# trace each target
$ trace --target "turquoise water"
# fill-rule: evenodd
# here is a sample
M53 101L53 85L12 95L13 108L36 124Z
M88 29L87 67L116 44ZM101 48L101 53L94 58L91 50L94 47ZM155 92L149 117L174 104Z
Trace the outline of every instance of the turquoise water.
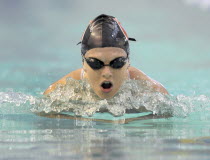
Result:
M73 1L67 0L60 2L53 1L37 2L29 2L25 0L14 2L4 0L0 2L0 61L1 65L0 70L0 148L1 154L0 159L105 159L184 159L209 159L210 155L210 62L210 31L210 10L208 4L204 5L195 0L193 4L183 0L174 1L160 0L155 1L149 0L136 0L131 3L126 1L102 1ZM32 109L36 100L41 100L43 91L52 83L71 71L81 67L80 47L76 45L89 21L101 13L111 14L117 17L127 31L129 36L137 39L137 43L131 42L131 64L162 83L170 93L170 97L166 98L156 95L151 97L151 101L146 103L146 97L137 99L133 104L141 103L150 104L154 102L150 107L156 112L168 108L172 111L174 116L170 118L157 118L150 117L132 121L127 121L122 117L120 123L110 123L110 121L95 121L91 119L86 120L79 118L73 120L66 116L62 116L54 118L42 117L35 114ZM129 104L121 99L125 106ZM93 107L100 106L96 102Z

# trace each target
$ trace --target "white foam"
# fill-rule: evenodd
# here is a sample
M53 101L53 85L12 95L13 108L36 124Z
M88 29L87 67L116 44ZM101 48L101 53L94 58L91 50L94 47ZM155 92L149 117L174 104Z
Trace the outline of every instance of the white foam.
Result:
M208 110L210 101L210 98L204 95L197 96L193 97L183 95L173 96L168 95L164 95L160 93L154 93L150 88L150 83L145 81L141 81L129 80L122 86L120 90L112 99L108 100L101 100L92 90L87 82L83 81L79 81L71 79L67 79L67 85L63 86L58 86L56 90L48 95L36 100L36 102L32 110L34 112L47 112L45 113L54 112L73 111L77 115L90 116L101 109L106 109L112 114L116 116L122 115L128 110L136 110L140 112L148 110L153 112L153 114L162 115L168 115L168 114L179 117L184 117L198 109L204 108Z
M84 81L79 81L71 79L67 79L67 85L63 86L58 86L56 90L47 96L36 97L22 93L10 91L6 92L0 92L0 113L6 114L10 114L30 112L43 112L47 113L54 112L59 113L65 111L71 111L78 115L91 116L95 113L101 110L106 110L115 116L121 116L129 110L134 110L138 112L152 111L153 114L162 115L172 115L176 117L185 117L192 113L201 113L210 114L210 97L205 95L193 96L186 96L181 94L177 96L168 95L164 95L160 93L154 93L150 88L150 83L145 81L141 81L129 80L124 83L119 91L112 99L108 100L104 99L105 100L100 99L93 91L88 83ZM200 115L205 118L203 114Z
M29 95L28 95L21 93L10 91L8 92L0 92L0 104L5 103L13 103L17 106L21 106L20 105L27 102L28 100L30 103L31 104L35 104L35 98L33 96Z
M3 114L14 114L30 112L31 107L35 104L36 98L30 95L22 94L24 93L14 92L11 90L12 91L4 92L0 92L0 113Z

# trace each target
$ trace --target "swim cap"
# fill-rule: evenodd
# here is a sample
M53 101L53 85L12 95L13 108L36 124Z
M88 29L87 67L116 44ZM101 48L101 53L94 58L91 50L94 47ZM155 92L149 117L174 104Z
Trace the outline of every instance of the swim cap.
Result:
M111 47L115 47L122 48L129 56L129 45L128 40L137 41L133 38L128 38L127 34L120 24L120 23L115 17L103 14L97 17L92 21L90 23L84 33L81 42L78 43L79 44L81 43L81 51L82 55L86 55L84 54L89 50L94 48Z

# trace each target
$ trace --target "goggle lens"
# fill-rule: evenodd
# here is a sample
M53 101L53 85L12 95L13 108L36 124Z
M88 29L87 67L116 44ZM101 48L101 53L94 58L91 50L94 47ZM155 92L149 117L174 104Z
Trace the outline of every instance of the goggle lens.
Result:
M111 63L107 65L103 64L105 63L95 58L85 58L84 56L84 58L87 63L92 69L97 70L103 68L105 66L109 66L113 68L114 69L119 69L123 67L126 63L127 57L120 57L115 59L110 62Z

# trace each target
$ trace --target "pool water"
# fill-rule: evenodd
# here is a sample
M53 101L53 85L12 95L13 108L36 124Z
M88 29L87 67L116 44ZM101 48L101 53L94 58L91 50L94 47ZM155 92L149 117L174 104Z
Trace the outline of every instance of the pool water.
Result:
M190 1L183 0L173 1L159 0L155 1L149 0L135 0L131 3L126 1L118 2L109 0L102 3L96 0L88 1L74 1L68 0L60 2L52 1L38 2L29 2L25 0L14 2L4 0L0 2L0 61L1 65L0 72L0 159L4 160L9 159L53 159L132 159L181 159L185 160L190 159L209 159L210 155L210 50L209 42L210 38L210 14L209 3L202 1ZM110 115L100 115L104 120L95 120L91 117L70 119L68 115L64 114L51 117L38 116L35 112L36 108L46 109L45 104L36 102L46 102L42 95L43 91L52 83L71 71L81 67L80 48L77 44L90 19L102 13L110 14L117 17L127 31L129 36L136 38L137 42L130 42L131 56L131 65L142 70L151 77L162 83L169 92L171 96L150 95L150 101L144 96L134 99L132 104L126 101L126 96L122 93L119 105L123 103L122 108L115 108L112 113L118 113L123 107L143 103L148 105L153 112L158 114L170 110L173 117L164 118L150 116L137 119L126 120L126 115L119 117L112 117L115 121L109 121ZM110 107L106 101L93 102L87 106L97 107L102 104Z

